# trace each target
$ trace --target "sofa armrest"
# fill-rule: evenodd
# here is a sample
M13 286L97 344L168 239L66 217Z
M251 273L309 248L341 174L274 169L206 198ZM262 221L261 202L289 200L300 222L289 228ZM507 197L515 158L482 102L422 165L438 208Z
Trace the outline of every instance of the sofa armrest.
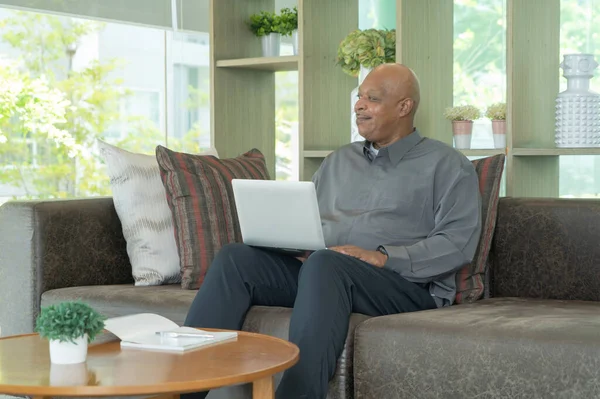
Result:
M133 283L132 273L120 222L115 210L112 198L99 198L43 201L16 201L5 203L0 209L0 324L4 335L31 332L40 307L41 294L46 291L59 288L78 286Z

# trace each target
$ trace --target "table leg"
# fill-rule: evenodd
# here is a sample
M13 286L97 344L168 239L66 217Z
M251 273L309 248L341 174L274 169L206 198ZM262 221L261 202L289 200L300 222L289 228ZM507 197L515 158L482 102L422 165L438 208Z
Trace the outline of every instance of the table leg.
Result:
M253 382L253 399L274 399L274 383L273 376L270 376Z

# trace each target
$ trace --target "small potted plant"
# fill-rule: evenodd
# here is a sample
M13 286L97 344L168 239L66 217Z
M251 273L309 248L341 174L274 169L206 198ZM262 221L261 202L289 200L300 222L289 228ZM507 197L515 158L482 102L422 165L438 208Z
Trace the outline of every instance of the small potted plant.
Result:
M36 320L35 330L40 336L49 340L50 358L52 363L59 364L73 364L86 362L88 345L103 329L105 317L101 315L87 304L76 302L65 302L42 308L40 313Z
M494 144L495 148L506 148L506 103L499 102L491 105L487 108L485 115L492 123L492 128Z
M478 108L472 105L462 105L460 106L450 107L445 110L444 115L446 119L452 121L452 125L455 145L456 148L461 149L470 149L473 125L473 120L479 119L481 112Z
M292 36L293 55L298 55L298 14L297 7L291 8L285 8L281 9L280 14L280 20L279 29L282 36Z
M256 36L261 38L262 44L262 53L263 57L275 57L280 55L281 31L281 17L273 13L265 11L259 12L261 13L251 15L249 25L250 29Z

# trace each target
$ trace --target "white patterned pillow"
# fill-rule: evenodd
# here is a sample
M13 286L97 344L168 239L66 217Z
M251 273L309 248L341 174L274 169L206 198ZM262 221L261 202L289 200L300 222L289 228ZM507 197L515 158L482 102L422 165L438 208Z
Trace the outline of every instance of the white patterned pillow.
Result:
M115 208L122 225L124 237L127 243L127 251L132 267L132 273L136 286L145 286L181 283L180 260L174 234L174 228L171 211L167 203L165 190L161 180L159 167L155 156L129 152L98 139L100 153L105 163L110 181ZM213 149L201 154L218 156L217 151Z

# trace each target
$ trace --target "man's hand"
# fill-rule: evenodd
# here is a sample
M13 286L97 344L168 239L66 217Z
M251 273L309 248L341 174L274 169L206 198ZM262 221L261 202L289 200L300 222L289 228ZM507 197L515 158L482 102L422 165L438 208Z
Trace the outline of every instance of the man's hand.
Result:
M339 246L328 248L331 250L347 255L354 257L372 265L380 268L384 266L387 261L387 256L382 253L378 251L373 251L367 250L356 246L348 245L343 246Z

